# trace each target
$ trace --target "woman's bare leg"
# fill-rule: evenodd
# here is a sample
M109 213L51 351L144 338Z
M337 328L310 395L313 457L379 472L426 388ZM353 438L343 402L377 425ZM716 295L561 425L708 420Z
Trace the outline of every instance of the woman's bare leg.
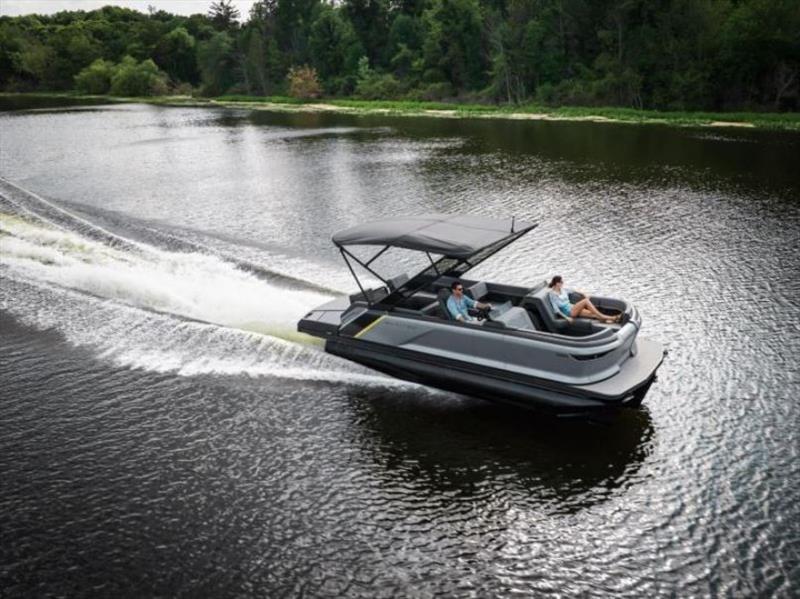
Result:
M587 310L591 313L596 317L605 317L594 306L588 298L583 298L573 305L571 309L571 316L576 317L582 313L583 311Z
M593 313L585 308L579 315L581 317L591 319L598 319L606 321L608 323L615 322L618 318L614 316L605 315L605 313L602 317L598 317L595 313Z
M588 298L585 298L574 304L571 310L571 316L576 317L583 314L588 311L589 316L587 317L614 322L615 318L602 313L594 306Z

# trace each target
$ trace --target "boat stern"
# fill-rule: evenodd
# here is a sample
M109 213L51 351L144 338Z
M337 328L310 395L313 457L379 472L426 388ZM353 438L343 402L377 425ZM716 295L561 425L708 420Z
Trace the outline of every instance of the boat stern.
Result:
M637 338L630 349L630 357L623 362L618 373L612 377L593 384L576 386L576 388L589 395L600 398L610 403L634 407L640 405L656 376L656 372L661 365L666 355L666 351L660 343L649 339Z
M350 297L344 296L330 301L317 307L310 311L298 322L297 327L298 331L310 335L325 339L336 333L342 321L342 316L351 306Z

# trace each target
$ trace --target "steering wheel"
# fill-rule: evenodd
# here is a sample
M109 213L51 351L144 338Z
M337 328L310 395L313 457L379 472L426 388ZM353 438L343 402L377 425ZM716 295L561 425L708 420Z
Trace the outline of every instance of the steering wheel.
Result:
M481 308L477 310L477 320L481 321L485 320L491 322L491 315L490 317L491 308L485 307L487 308Z

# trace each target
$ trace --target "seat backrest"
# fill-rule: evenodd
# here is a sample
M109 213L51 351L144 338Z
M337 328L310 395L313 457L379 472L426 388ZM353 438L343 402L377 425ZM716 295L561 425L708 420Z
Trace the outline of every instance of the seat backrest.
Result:
M544 282L530 290L523 300L523 307L528 308L530 312L534 312L533 317L538 315L545 330L550 332L580 336L588 335L599 330L589 319L579 318L574 318L571 323L556 312L550 298L551 289ZM535 317L533 322L539 327Z
M390 291L394 291L404 284L409 281L409 274L403 273L394 277L387 279L387 283Z
M434 299L431 303L419 310L419 312L423 314L428 316L432 316L441 317L440 313L440 308L438 300Z
M387 295L387 289L382 286L371 289L367 289L364 293L358 292L350 295L349 298L351 303L359 301L367 301L373 303L379 302L382 299Z
M536 293L544 288L549 290L549 287L547 285L547 281L540 281L540 282L533 286L529 292L527 293L531 294Z
M451 294L451 289L443 288L438 291L437 296L438 305L439 317L448 320L455 320L447 307L447 302Z
M477 282L464 291L468 296L477 301L480 300L488 295L488 288L486 282Z
M563 332L568 325L567 321L557 315L549 297L551 289L543 282L534 287L525 297L525 303L530 302L536 310L540 317L544 326L548 331L558 333Z

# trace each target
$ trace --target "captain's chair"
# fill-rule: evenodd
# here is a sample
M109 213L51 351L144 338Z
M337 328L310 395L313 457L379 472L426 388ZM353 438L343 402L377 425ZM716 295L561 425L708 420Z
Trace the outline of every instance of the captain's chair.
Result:
M448 320L455 320L447 307L447 302L451 294L451 290L447 288L443 288L438 291L437 296L438 307L439 317Z

